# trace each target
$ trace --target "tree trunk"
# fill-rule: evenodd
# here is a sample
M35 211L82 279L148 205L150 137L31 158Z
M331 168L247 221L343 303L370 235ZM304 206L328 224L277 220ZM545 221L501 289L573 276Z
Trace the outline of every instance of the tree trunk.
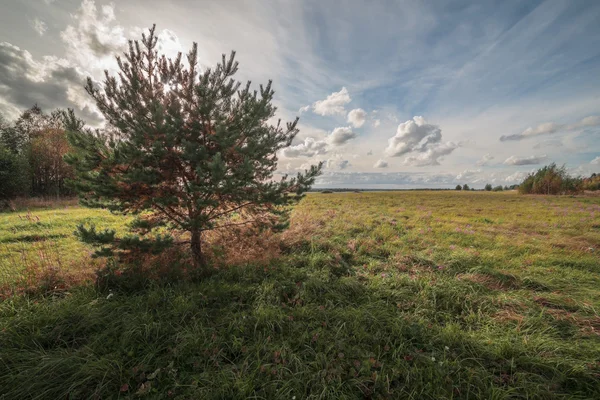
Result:
M197 230L193 230L195 231L191 231L191 248L194 265L197 268L202 268L206 267L206 261L202 249L201 232Z

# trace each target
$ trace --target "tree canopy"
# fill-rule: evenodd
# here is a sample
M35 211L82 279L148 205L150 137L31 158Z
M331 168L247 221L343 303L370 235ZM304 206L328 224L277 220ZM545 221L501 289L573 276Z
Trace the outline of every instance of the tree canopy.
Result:
M101 89L89 77L85 89L92 96L111 129L107 132L91 131L74 118L70 122L68 137L74 150L66 159L75 169L77 178L73 185L85 205L136 215L132 235L118 239L112 231L99 232L83 227L79 228L80 236L85 240L103 246L102 254L129 253L137 250L159 251L174 240L171 236L149 234L159 227L166 227L168 232L186 232L195 264L202 267L206 262L203 250L203 232L249 224L265 228L283 228L289 205L299 200L320 173L322 164L315 165L291 178L286 175L276 179L277 151L290 145L298 132L296 120L286 124L270 123L277 109L271 104L274 93L271 82L252 91L250 82L243 86L233 78L238 69L234 51L214 68L200 72L195 43L187 55L187 67L182 61L181 53L173 60L157 53L158 40L153 26L139 41L130 41L128 52L117 59L120 70L119 76L106 75Z

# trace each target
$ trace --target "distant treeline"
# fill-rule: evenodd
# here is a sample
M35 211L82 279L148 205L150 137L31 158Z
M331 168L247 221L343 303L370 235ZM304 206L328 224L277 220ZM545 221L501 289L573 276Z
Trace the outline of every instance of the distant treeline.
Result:
M320 192L324 193L343 192L381 192L404 191L450 191L455 189L449 188L422 188L400 189L367 189L345 188L312 188L309 192Z

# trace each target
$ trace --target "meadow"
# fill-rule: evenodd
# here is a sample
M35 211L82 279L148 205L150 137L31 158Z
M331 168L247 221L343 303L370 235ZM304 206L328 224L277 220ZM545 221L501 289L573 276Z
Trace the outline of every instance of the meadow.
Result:
M600 196L525 196L512 192L400 192L308 194L293 211L291 226L285 234L255 241L266 249L246 258L231 256L208 276L193 280L182 274L131 285L129 276L112 285L94 286L94 272L104 261L91 258L91 250L72 235L78 222L87 222L119 230L125 228L126 218L69 204L0 214L0 381L0 399L92 398L257 399L591 399L600 397ZM181 264L160 261L167 270L181 268Z

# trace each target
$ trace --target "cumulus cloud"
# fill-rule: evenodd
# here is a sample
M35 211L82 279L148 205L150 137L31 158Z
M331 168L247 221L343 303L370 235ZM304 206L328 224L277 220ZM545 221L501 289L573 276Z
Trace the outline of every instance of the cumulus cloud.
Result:
M403 164L409 166L415 166L419 167L424 166L435 166L440 165L440 162L443 157L450 154L460 146L457 143L449 142L441 144L437 144L429 146L426 151L415 154L408 157L404 160Z
M533 154L532 156L524 157L512 156L508 158L504 161L504 164L509 165L534 165L539 164L547 160L547 155L541 155L537 156Z
M299 144L290 146L282 150L282 154L287 158L307 157L311 157L320 154L325 154L327 151L327 143L322 140L318 140L318 141L311 137L309 137L304 140L304 142Z
M357 136L352 130L351 127L337 127L328 136L323 139L317 139L312 136L303 138L305 139L294 145L292 145L282 150L282 155L287 158L310 157L321 154L325 154L330 150L343 145ZM313 129L313 133L318 133L321 131Z
M442 132L438 125L429 124L422 116L416 116L412 119L398 125L396 134L388 140L388 145L384 152L391 157L396 157L411 153L403 162L404 165L415 166L423 166L438 165L441 158L451 153L461 145L451 142L442 143Z
M380 159L374 164L374 168L386 168L388 167L388 163L385 161Z
M376 127L380 126L381 122L380 119L377 119L373 121L373 126Z
M316 114L324 116L328 115L345 114L345 105L351 101L351 98L346 88L342 86L342 88L339 92L335 92L331 94L324 100L319 100L313 104L313 110Z
M488 153L487 153L478 161L476 163L477 166L485 166L489 164L489 161L493 160L494 158L495 157Z
M73 24L68 26L61 34L61 39L65 45L66 55L68 59L75 61L90 72L116 68L116 63L114 56L121 53L125 48L127 43L124 28L117 24L114 12L114 5L104 5L99 10L93 0L84 0L75 14L72 14Z
M362 109L361 108L357 108L350 111L347 116L347 122L351 123L355 128L359 128L363 126L366 120L367 113Z
M47 30L47 26L46 23L38 18L33 19L35 20L30 21L31 27L37 32L39 36L43 36Z
M343 145L349 141L357 136L356 133L352 132L351 127L337 127L331 133L328 138L329 143L333 146L339 146Z
M600 116L589 116L576 123L572 124L559 124L552 122L543 123L535 127L529 127L520 133L509 135L503 135L500 137L500 141L520 140L536 136L553 134L560 131L571 131L585 128L587 127L600 126Z
M599 156L595 158L589 163L595 165L600 165L600 156Z
M442 137L441 130L437 125L428 124L422 116L415 116L413 119L399 124L396 134L388 140L388 146L385 151L388 156L395 157L403 155L414 151L421 152L427 151L429 145L439 143Z
M9 43L3 42L0 45L0 112L11 118L15 117L23 110L37 104L44 110L52 110L56 108L74 108L82 118L89 123L97 124L103 120L91 100L84 91L85 74L66 60L49 56L43 57L40 61L35 60L29 52Z

